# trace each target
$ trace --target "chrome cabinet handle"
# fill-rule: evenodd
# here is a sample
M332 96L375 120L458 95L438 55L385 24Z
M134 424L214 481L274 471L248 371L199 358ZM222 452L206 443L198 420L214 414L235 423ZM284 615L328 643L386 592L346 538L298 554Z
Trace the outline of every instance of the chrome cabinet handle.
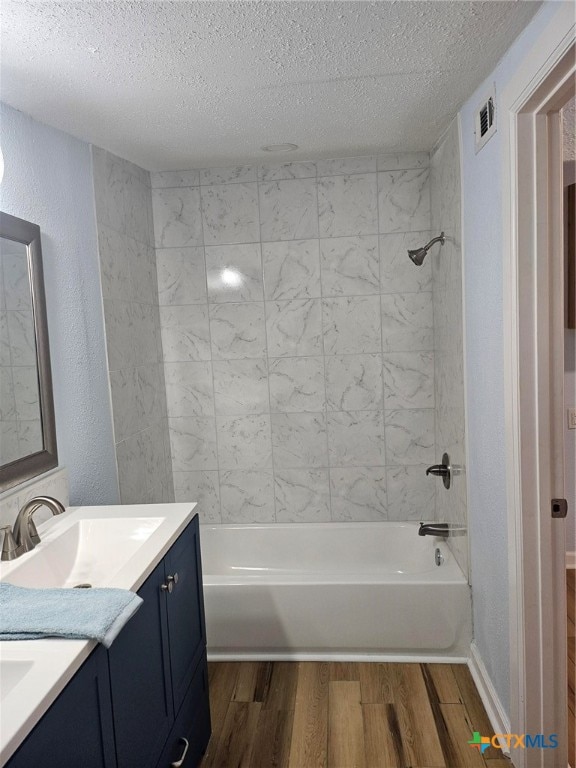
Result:
M187 739L183 737L179 740L184 743L184 749L180 759L176 761L171 763L171 768L180 768L183 764L187 754L189 747L189 743Z
M172 593L173 589L174 589L174 585L173 581L168 580L168 582L166 583L161 584L160 589L165 592Z
M167 578L168 583L172 583L175 585L177 584L179 580L179 576L177 572L176 572L172 575L168 575Z

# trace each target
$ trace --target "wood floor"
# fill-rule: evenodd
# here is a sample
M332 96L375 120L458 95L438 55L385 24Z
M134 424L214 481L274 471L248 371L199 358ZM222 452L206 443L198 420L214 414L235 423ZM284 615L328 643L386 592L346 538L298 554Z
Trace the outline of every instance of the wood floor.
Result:
M209 663L210 692L213 735L200 768L510 768L511 764L498 749L491 747L482 755L468 744L474 731L489 737L493 732L467 667L463 665L287 662Z
M576 604L575 569L567 569L567 612L568 620L567 624L568 630L567 645L568 643L568 733L569 759L570 765L576 768L576 715L575 696L576 684L575 621Z

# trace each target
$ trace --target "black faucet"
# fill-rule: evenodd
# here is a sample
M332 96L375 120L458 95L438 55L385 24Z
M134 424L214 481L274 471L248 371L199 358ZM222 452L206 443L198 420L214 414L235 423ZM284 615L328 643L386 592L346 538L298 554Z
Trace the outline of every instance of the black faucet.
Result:
M420 536L430 535L434 536L447 537L450 535L450 525L447 523L421 523L417 534Z

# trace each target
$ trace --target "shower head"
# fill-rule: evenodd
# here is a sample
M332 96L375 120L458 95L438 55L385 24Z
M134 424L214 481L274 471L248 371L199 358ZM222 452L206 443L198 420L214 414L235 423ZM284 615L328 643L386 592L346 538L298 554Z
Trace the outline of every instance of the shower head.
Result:
M423 264L426 255L431 246L438 242L443 246L445 242L445 237L444 232L441 232L440 236L436 237L431 240L424 246L420 248L412 250L408 250L409 257L415 265L420 266Z

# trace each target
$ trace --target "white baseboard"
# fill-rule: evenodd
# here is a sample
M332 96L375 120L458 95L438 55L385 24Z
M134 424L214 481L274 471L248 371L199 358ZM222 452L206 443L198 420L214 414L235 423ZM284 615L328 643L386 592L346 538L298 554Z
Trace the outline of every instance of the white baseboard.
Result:
M291 651L253 651L213 649L207 647L207 658L209 662L250 661L286 661L295 662L299 661L322 662L355 662L426 663L467 664L469 660L463 656L455 655L451 656L428 654L394 654L390 653L329 651L323 652Z
M481 658L477 646L473 640L470 647L470 656L468 660L468 666L489 719L495 734L505 734L510 733L510 721L507 715ZM510 751L505 742L501 741L502 751L509 756Z
M576 569L576 551L567 551L565 556L566 560L565 561L567 569Z

